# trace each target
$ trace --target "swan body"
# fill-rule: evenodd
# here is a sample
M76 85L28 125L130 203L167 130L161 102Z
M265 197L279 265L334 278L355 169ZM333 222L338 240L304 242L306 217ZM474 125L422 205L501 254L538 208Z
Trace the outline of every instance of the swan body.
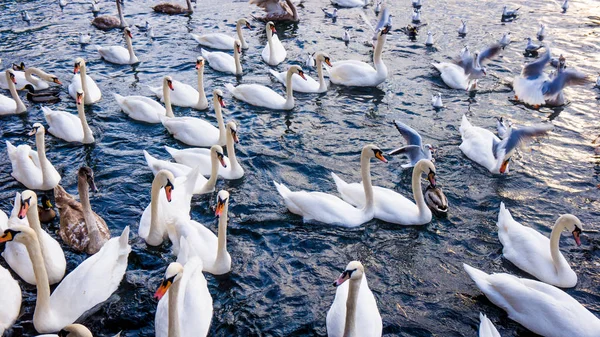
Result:
M568 214L560 216L554 226L550 239L533 229L522 225L514 220L509 212L505 207L501 202L498 218L498 235L503 247L503 256L522 270L534 276L543 282L559 287L567 288L574 287L577 283L577 276L559 250L560 234L565 228L572 232L577 244L580 245L579 236L582 230L581 222L575 216Z
M33 320L34 327L38 332L45 333L58 331L67 325L72 323L88 310L107 299L116 290L124 275L127 265L127 259L131 248L128 242L129 227L126 227L120 237L109 240L100 251L87 259L64 278L51 295L39 242L34 230L26 226L15 226L14 228L7 230L0 240L2 242L13 240L25 244L33 264L37 286L37 297ZM24 191L21 198L37 199L36 194L31 191ZM34 208L28 208L28 218L38 211Z
M374 186L373 189L375 218L391 223L403 225L422 225L431 222L432 214L425 202L421 188L421 175L425 172L431 184L435 186L435 167L431 161L424 159L417 163L413 170L412 183L413 194L416 202L416 204L400 194L390 189ZM356 207L363 207L366 203L364 190L361 183L347 183L336 175L332 173L338 191L341 195L343 200L351 204Z
M49 82L50 83L62 84L59 79L55 76L47 73L38 68L30 67L22 71L18 71L12 70L15 76L16 82L15 86L17 90L22 90L27 89L33 92L45 90L50 88ZM9 78L4 76L0 76L0 88L10 90L9 82L14 82ZM32 75L38 76L36 78Z
M318 74L318 82L309 76L305 76L305 81L299 75L295 74L292 77L292 87L294 91L306 93L321 93L327 91L327 86L324 79L323 72L323 61L329 66L332 66L329 56L323 53L318 53L315 58L316 62L316 67ZM286 86L286 80L287 72L278 72L271 69L268 71L280 82Z
M211 174L212 167L211 150L203 148L193 148L180 150L165 146L165 148L176 162L192 168L199 166L200 174L206 176ZM234 143L239 143L237 132L237 127L234 121L230 121L227 125L227 152L230 158L222 157L225 165L219 166L218 175L224 179L230 180L241 179L244 175L244 170L237 160L235 152Z
M367 0L331 0L331 3L340 7L352 8L353 7L363 7L367 5Z
M375 298L368 285L367 279L362 264L357 261L352 261L347 266L345 270L333 284L337 287L335 298L327 314L326 320L327 332L328 337L360 336L363 337L381 337L383 326Z
M299 18L296 7L291 0L279 1L281 0L250 0L248 4L253 4L263 9L267 14L263 17L254 17L254 18L264 22L272 21L283 22L298 22Z
M44 138L45 130L41 124L35 123L32 130L29 134L31 135L35 134L37 151L33 151L29 145L22 144L17 147L13 146L9 141L6 141L8 154L12 165L12 171L11 175L18 181L30 189L43 190L50 190L57 186L61 177L54 167L46 157L45 144Z
M121 7L120 0L116 0L116 4L119 17L118 18L114 16L108 15L104 15L96 17L91 23L93 25L97 28L103 30L107 30L115 28L125 28L127 25Z
M487 316L481 313L480 314L480 319L479 332L478 336L481 337L501 337L499 333L493 324L487 317Z
M69 324L58 332L58 334L49 334L39 335L36 337L93 337L92 332L84 326L80 324ZM120 333L114 336L115 337L119 337Z
M37 200L22 200L20 193L17 193L15 199L8 228L16 226L30 226L35 232L39 239L41 249L48 277L49 284L55 284L61 281L65 273L66 267L66 261L64 253L59 243L46 232L42 229L39 219L39 215L25 218L28 209L32 207L36 208ZM1 254L13 271L24 281L29 284L36 285L36 280L32 263L25 246L20 242L6 242L4 252ZM22 208L18 207L24 205Z
M90 144L95 142L94 136L87 122L83 104L83 100L85 95L83 91L79 90L77 94L76 105L77 103L78 117L65 111L55 110L42 106L42 110L45 118L49 126L48 132L55 136L68 142L80 142L84 144Z
M117 64L134 64L139 63L139 60L135 54L132 43L132 37L131 30L127 27L125 27L124 31L124 35L127 45L127 49L121 46L97 47L98 52L102 58L109 62Z
M521 278L504 273L489 274L465 264L463 264L464 269L478 287L490 301L507 312L509 318L519 323L529 330L539 335L550 337L563 337L566 330L571 335L581 337L596 337L600 328L600 320L572 297L563 291L553 286L538 281Z
M242 75L243 73L241 64L240 60L241 48L241 43L239 40L235 40L233 44L234 57L223 52L209 52L204 49L201 49L201 53L204 58L209 62L210 67L217 71L228 73L235 75Z
M168 2L161 3L152 7L155 12L169 14L169 15L178 14L189 14L193 13L193 9L191 4L191 0L186 0L187 8L181 5L176 3L166 3Z
M22 294L21 289L17 281L12 276L8 270L1 266L0 267L0 287L2 290L2 306L0 306L0 335L3 335L5 330L11 327L18 317L21 309Z
M382 53L385 42L390 26L385 26L379 33L373 59L375 68L363 62L352 60L347 60L333 63L333 67L329 69L330 81L335 84L347 86L374 87L382 83L386 80L388 72L387 68L382 59Z
M191 35L198 44L214 49L223 50L230 50L232 46L236 39L235 38L223 33L210 33L201 35L193 34L193 33L189 35ZM244 25L249 29L251 29L251 25L245 18L237 19L236 25L237 39L241 40L241 45L242 49L248 49L249 46L243 36L242 29L242 25Z
M98 252L101 248L110 238L110 232L105 222L99 215L92 211L90 203L88 190L97 191L94 181L93 172L89 167L83 166L78 171L78 190L80 198L80 202L76 201L74 197L67 193L60 185L54 188L54 192L57 208L58 206L60 217L60 227L58 232L63 242L76 251L81 252L85 252L90 255Z
M15 86L17 82L15 76L15 72L11 69L7 69L5 72L5 76L12 98L10 98L0 94L0 116L3 115L18 114L26 112L27 108L26 107L20 98L18 94Z
M87 105L92 104L98 102L101 98L101 92L94 80L86 74L86 67L85 62L83 58L79 58L75 59L74 74L72 81L68 88L69 94L73 99L77 99L77 92L81 89L85 94L85 98L84 103ZM79 77L77 74L78 70L80 72Z
M164 107L159 103L145 96L122 96L118 94L114 94L115 99L123 112L133 119L148 123L160 123L162 115L163 116L173 117L172 107L171 109L169 90L173 90L173 81L169 76L165 76L163 80L163 91L167 108Z
M204 67L205 61L203 57L197 57L195 69L196 68L198 75L197 83L198 91L189 85L176 80L172 81L173 90L170 93L171 104L176 106L185 107L190 107L199 110L206 110L209 106L204 89L203 79ZM164 102L163 86L149 88L152 92Z
M202 147L211 146L216 144L223 145L226 143L225 127L221 109L224 105L223 94L221 90L217 89L213 91L213 103L217 120L218 127L213 126L212 124L202 119L193 117L173 117L167 118L161 116L161 122L168 132L172 134L174 138L188 145Z
M364 208L356 208L351 204L337 197L327 193L299 191L293 192L284 185L274 182L279 193L283 198L286 206L290 212L302 216L305 222L310 222L315 221L347 227L356 227L374 218L374 200L370 174L370 158L376 158L382 161L387 162L379 148L373 145L366 145L361 152L361 174L363 181L363 192L366 196L366 203Z
M233 96L238 99L252 105L278 110L290 110L294 108L295 103L293 95L292 76L297 73L300 77L305 78L304 73L299 66L293 65L287 70L286 87L286 98L283 97L271 89L265 86L257 84L243 84L236 87L229 83L225 84L226 87Z
M270 21L266 25L267 43L263 49L261 56L266 63L274 67L284 61L287 55L287 52L280 41L277 35L273 35L276 31L274 23Z
M454 63L444 62L439 63L431 63L438 71L440 71L443 82L451 88L455 89L466 90L469 88L469 79L467 75L462 67Z

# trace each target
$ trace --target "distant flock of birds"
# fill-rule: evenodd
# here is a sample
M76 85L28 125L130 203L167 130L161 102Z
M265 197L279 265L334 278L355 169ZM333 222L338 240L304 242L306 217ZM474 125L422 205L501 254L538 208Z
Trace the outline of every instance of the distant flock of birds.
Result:
M156 336L206 336L212 319L212 301L203 272L221 275L231 271L231 259L226 245L229 193L222 189L217 195L218 235L189 217L192 195L214 193L217 179L241 179L245 173L234 152L239 141L236 122L223 120L224 94L219 88L212 91L212 102L218 126L197 117L175 117L172 105L200 110L210 108L203 84L205 62L220 75L244 75L240 54L249 47L241 29L253 27L245 18L236 21L236 37L222 33L190 34L200 45L215 50L233 50L233 54L202 49L194 64L198 75L197 88L164 75L162 85L149 88L165 105L149 97L112 95L124 113L136 121L162 124L175 139L194 147L185 149L165 148L176 162L156 159L144 150L145 159L155 176L151 187L151 201L141 216L138 233L148 245L157 246L169 239L178 261L170 264L155 295L159 300L155 321ZM2 255L9 266L25 283L37 285L37 301L32 321L39 333L59 332L58 336L91 337L91 331L75 322L84 312L107 299L117 288L127 268L129 227L113 239L104 220L92 210L88 192L96 190L93 170L84 166L77 171L79 202L58 184L62 178L46 156L44 124L36 122L29 135L35 135L36 152L27 144L14 145L6 141L13 177L29 189L17 194L10 217L0 211L1 242L6 242ZM514 220L502 202L498 217L498 234L505 258L540 281L503 274L488 274L465 264L464 269L483 293L513 319L535 333L545 336L599 337L600 320L560 288L575 287L578 278L558 248L562 231L569 230L578 246L583 226L577 216L562 214L555 223L550 239ZM437 183L432 144L425 144L417 131L397 120L395 126L408 144L388 153L406 156L410 161L401 167L413 168L412 185L414 201L392 190L371 184L370 159L388 163L383 151L376 145L364 145L360 157L361 183L348 183L332 172L332 177L342 198L323 192L292 191L280 182L273 182L289 211L308 221L355 228L375 218L399 225L423 225L448 211L448 201ZM295 107L293 92L322 93L328 90L324 71L333 85L375 87L387 80L389 73L381 55L392 24L388 7L380 0L373 7L380 20L373 30L373 65L352 59L333 62L328 53L309 54L305 66L317 68L318 80L309 77L298 64L283 72L269 71L286 89L285 97L260 84L224 85L229 93L237 99L264 109L289 110ZM327 332L330 337L381 336L383 324L375 299L367 284L365 270L359 261L351 261L336 281L336 297L327 315ZM526 65L512 83L516 99L534 108L565 104L564 86L589 84L588 76L566 66L565 57L552 58L548 46L535 45L529 37L524 54L534 57L543 46L546 50L538 59ZM508 174L511 157L524 140L550 132L551 123L517 128L500 117L497 124L498 135L474 125L463 115L460 130L462 138L461 150L466 156L495 174ZM77 102L77 115L41 106L50 134L67 142L92 144L95 140L83 107L101 101L101 90L87 71L85 60L77 56L68 93ZM36 67L15 64L0 77L0 88L9 90L11 98L0 95L0 115L24 114L28 110L17 91L27 89L27 99L34 103L52 104L59 101L59 78ZM500 40L477 54L465 47L454 62L433 63L445 84L454 89L476 90L478 80L487 75L486 65L512 41L508 32ZM288 53L278 37L274 22L301 20L292 0L249 0L267 12L263 20L268 41L260 55L265 63L275 66L285 61ZM92 25L102 30L121 29L127 46L96 47L105 61L117 64L135 64L140 62L134 51L132 32L125 20L121 0L116 0L118 16L99 15L99 3L93 0L91 9L95 16ZM0 335L16 321L21 307L21 288L6 269L0 267L0 282L3 286L3 307L0 311ZM53 221L56 215L50 199L44 195L40 204L34 190L53 190L60 221L59 237L70 249L92 255L65 277L66 260L61 245L40 226ZM369 6L368 0L331 0L334 10L322 9L325 16L335 20L343 8ZM184 5L163 2L152 7L154 11L169 14L190 14L194 11L190 0ZM417 36L421 21L421 0L413 0L413 24L401 29L413 39ZM500 336L491 321L481 313L480 337ZM501 20L513 21L520 13L504 7ZM432 107L443 109L442 94L432 95ZM148 21L137 27L153 37L153 29ZM468 34L467 20L457 29L460 36ZM433 33L427 32L426 46L434 46ZM79 43L90 43L90 35L79 34ZM545 26L541 25L536 39L544 41ZM426 175L429 185L422 191L421 176ZM21 12L24 21L32 22L28 11ZM351 34L345 30L342 40L349 43ZM565 13L570 4L565 0L562 8ZM543 71L551 63L553 74ZM58 0L62 10L68 1ZM50 295L50 284L58 285Z

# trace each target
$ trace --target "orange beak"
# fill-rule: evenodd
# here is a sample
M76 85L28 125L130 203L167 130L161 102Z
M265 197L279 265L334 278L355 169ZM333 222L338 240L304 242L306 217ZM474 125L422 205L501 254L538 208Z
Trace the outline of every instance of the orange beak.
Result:
M163 281L155 293L154 296L157 300L160 300L166 293L169 288L172 284L172 279L168 279Z
M435 188L436 186L435 173L431 172L428 175L428 181L430 182L431 186Z
M508 159L504 161L501 166L499 170L500 173L503 174L505 173L508 167L509 163L510 160Z
M221 107L225 107L225 103L223 98L222 97L218 97L218 100L221 106Z
M306 78L303 71L299 70L298 73L299 76L305 80L306 80Z
M76 102L78 105L82 103L82 95L78 94L77 93Z
M75 64L73 73L75 74L80 70L80 66L77 64Z
M381 161L385 163L387 163L388 162L386 158L385 158L381 152L379 152L375 154L375 157Z
M328 58L323 61L330 67L332 67L332 65L329 59Z
M237 135L237 132L235 131L233 131L232 134L233 139L236 144L239 143L239 139Z
M246 26L248 29L252 29L252 27L249 22L246 22Z
M271 29L272 33L276 33L277 32L275 28L275 26L271 26Z
M196 64L195 69L197 70L201 68L203 66L204 62L205 61L197 61Z
M25 218L29 208L29 202L27 201L22 201L19 209L18 216L19 219L23 219Z
M216 216L219 217L221 216L224 209L225 204L224 201L219 198L216 208L215 213Z
M218 154L218 158L222 167L227 168L227 165L225 161L224 162L224 158L223 154Z
M1 236L0 237L0 243L11 241L13 240L13 236L12 233L8 232L6 233L5 233Z
M132 34L131 31L127 31L127 35L131 38L132 38Z
M174 90L173 86L172 81L168 81L168 86L173 92Z
M53 82L57 84L62 85L62 83L58 78L54 78L53 81Z
M172 194L173 186L170 182L168 182L164 189L165 189L165 194L168 201L169 202L171 202L172 198Z
M16 77L15 76L11 74L11 76L10 76L13 83L16 84L17 84Z

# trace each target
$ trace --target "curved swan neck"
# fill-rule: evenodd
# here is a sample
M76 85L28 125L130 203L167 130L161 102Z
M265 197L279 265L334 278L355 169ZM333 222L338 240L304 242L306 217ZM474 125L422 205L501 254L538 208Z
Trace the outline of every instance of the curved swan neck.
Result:
M204 187L204 190L213 191L214 191L215 188L218 175L218 167L220 164L216 154L216 152L211 151L211 174Z
M359 290L362 278L358 280L349 279L349 284L348 295L346 303L346 313L344 330L343 337L356 337L355 329L356 307Z
M126 38L127 47L129 54L131 64L132 63L138 62L138 59L133 49L132 39L127 33Z
M168 337L180 337L179 317L178 306L178 300L179 288L181 280L178 280L172 284L168 291L169 292L168 303Z
M90 240L90 242L101 242L99 229L96 218L93 213L89 199L89 186L86 177L82 176L78 176L78 191L83 212L84 219Z
M22 101L19 96L15 85L12 81L8 72L6 72L6 77L12 99L14 100L16 104L16 108L15 113L18 114L26 111L26 107Z
M221 260L227 253L227 237L228 216L228 212L229 200L227 200L224 206L221 216L219 217L218 230L218 241L217 254L215 264L218 264Z
M200 66L197 72L198 76L197 77L197 85L199 96L197 103L199 107L202 103L207 102L207 100L204 88L203 81L204 70L204 66Z
M29 226L34 230L38 238L42 238L41 237L43 230L40 223L38 211L37 200L31 203L30 207L27 213L27 217ZM46 251L44 244L42 240L38 240L39 245L42 253Z
M120 23L120 27L123 28L127 26L122 9L120 4L120 0L116 0L117 9L119 17Z
M298 21L299 20L297 10L295 6L291 1L292 0L286 0L287 5L289 6L292 12L293 19L294 21ZM365 0L365 4L366 2L368 0Z
M81 62L80 67L80 76L82 89L84 93L89 93L87 85L86 77L86 67L85 62ZM85 95L87 96L84 96L84 101L86 104L90 104L91 97L89 95ZM117 0L118 3L119 0Z
M166 116L169 117L174 117L174 116L171 104L170 93L170 89L167 83L167 80L163 80L163 93L164 101L166 112Z
M84 135L83 139L83 143L90 143L94 142L94 138L86 119L83 101L81 104L77 104L78 116L81 122L82 127ZM85 95L84 98L85 100Z
M316 64L318 75L319 87L318 91L321 92L325 92L327 89L327 87L324 79L322 63L323 62L321 58L319 56L316 60Z
M558 219L555 224L552 230L550 237L550 251L554 266L558 269L563 261L562 254L560 253L559 246L560 237L562 232L566 227L566 222L561 219Z
M421 187L421 175L423 170L419 164L413 168L412 180L412 184L413 196L418 209L420 215L427 209L428 209L424 199L423 194Z
M236 71L236 75L242 75L243 72L242 69L240 58L240 54L238 50L237 46L234 46L234 59Z
M242 48L244 49L248 49L249 47L245 39L244 38L241 25L242 25L242 22L238 20L238 21L236 24L236 28L238 39L240 40Z
M159 181L155 178L153 181L151 191L151 202L150 206L151 210L151 215L149 232L148 237L151 237L158 229L158 225L159 203L159 194L162 187Z
M273 40L272 31L269 29L267 29L267 40L269 48L269 53L270 51L269 58L269 64L275 60L275 52L273 43L272 38Z
M40 312L47 311L51 308L49 307L50 295L50 289L47 272L44 262L40 242L34 232L25 234L27 238L25 244L33 267L34 275L36 280L37 296L36 304L34 312L34 316ZM28 212L28 218L31 213L37 213L37 208L30 207L31 212Z
M219 145L221 145L226 142L228 142L227 137L227 132L222 113L222 109L220 104L216 95L213 99L213 103L215 111L215 115L218 123L219 135Z
M384 47L387 36L387 34L381 34L377 41L377 43L374 54L373 61L376 69L378 73L383 72L387 73L387 69L384 63L383 62L382 57L383 47Z
M25 77L27 81L35 85L36 86L42 81L41 78L42 76L46 75L44 72L37 68L32 67L25 69ZM34 74L38 76L37 78L32 76L32 74Z
M293 73L290 71L288 71L286 77L286 105L294 105L294 101L292 83L292 79Z
M235 146L233 137L232 133L229 131L227 133L227 141L226 145L228 158L229 158L232 172L235 168L239 167L239 163L238 163L235 151Z
M50 171L49 165L49 161L47 160L45 148L45 132L36 132L36 149L38 156L41 168L42 173L43 181L44 182L48 181L49 179L48 175Z
M363 187L366 199L366 203L364 209L365 213L374 211L374 197L372 184L370 170L370 158L365 150L361 154L361 159L360 163L361 169L361 176L363 183Z

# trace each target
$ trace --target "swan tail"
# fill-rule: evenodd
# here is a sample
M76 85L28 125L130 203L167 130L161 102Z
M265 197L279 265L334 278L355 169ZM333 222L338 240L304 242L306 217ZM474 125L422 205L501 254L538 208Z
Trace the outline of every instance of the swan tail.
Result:
M113 93L113 95L115 99L118 104L122 104L122 103L124 99L125 98L121 95L116 93Z
M464 135L465 131L473 126L471 124L468 120L466 116L463 113L461 125L459 129L461 136Z
M179 251L177 255L177 262L183 265L190 259L189 246L189 245L185 236L181 236L179 240L180 240L179 245Z
M155 158L151 155L145 150L143 150L144 156L148 166L152 171L155 176L157 172L158 171L157 166L158 159Z
M432 63L430 64L438 70L438 71L442 72L443 68L440 63Z
M488 285L489 287L489 283L486 279L490 276L488 274L480 270L463 263L463 267L465 271L474 282L475 282L479 289L485 289Z
M338 176L335 173L331 172L331 175L336 185L336 187L339 193L342 193L342 191L348 184Z
M272 69L269 69L269 73L271 73L278 81L279 79L279 73L276 71Z
M201 41L200 35L192 33L190 33L190 35L196 42L200 43Z
M275 181L273 181L274 184L278 192L282 197L286 198L291 192L291 190L284 185Z
M228 83L226 83L225 86L228 91L232 94L234 94L235 88L232 84Z
M201 54L204 59L208 59L209 55L210 57L210 52L206 51L205 49L201 48Z
M170 157L174 157L177 153L177 152L181 150L179 150L165 145L164 147L167 152L172 156Z
M53 111L50 108L43 106L41 108L44 114L44 116L46 119L48 115L52 114Z
M13 145L9 142L11 141L6 140L7 151L10 157L15 154L16 154L17 150L17 148Z
M119 238L119 247L120 247L119 251L119 255L125 255L130 253L131 249L130 245L129 244L129 236L130 228L131 227L127 226L123 229L122 233Z
M498 216L497 225L500 228L507 229L508 225L508 223L513 221L512 215L508 209L506 209L505 204L501 202Z
M194 194L195 187L199 176L201 175L200 172L200 165L199 165L195 167L186 175L186 180L185 184L186 192L187 195L191 195Z

